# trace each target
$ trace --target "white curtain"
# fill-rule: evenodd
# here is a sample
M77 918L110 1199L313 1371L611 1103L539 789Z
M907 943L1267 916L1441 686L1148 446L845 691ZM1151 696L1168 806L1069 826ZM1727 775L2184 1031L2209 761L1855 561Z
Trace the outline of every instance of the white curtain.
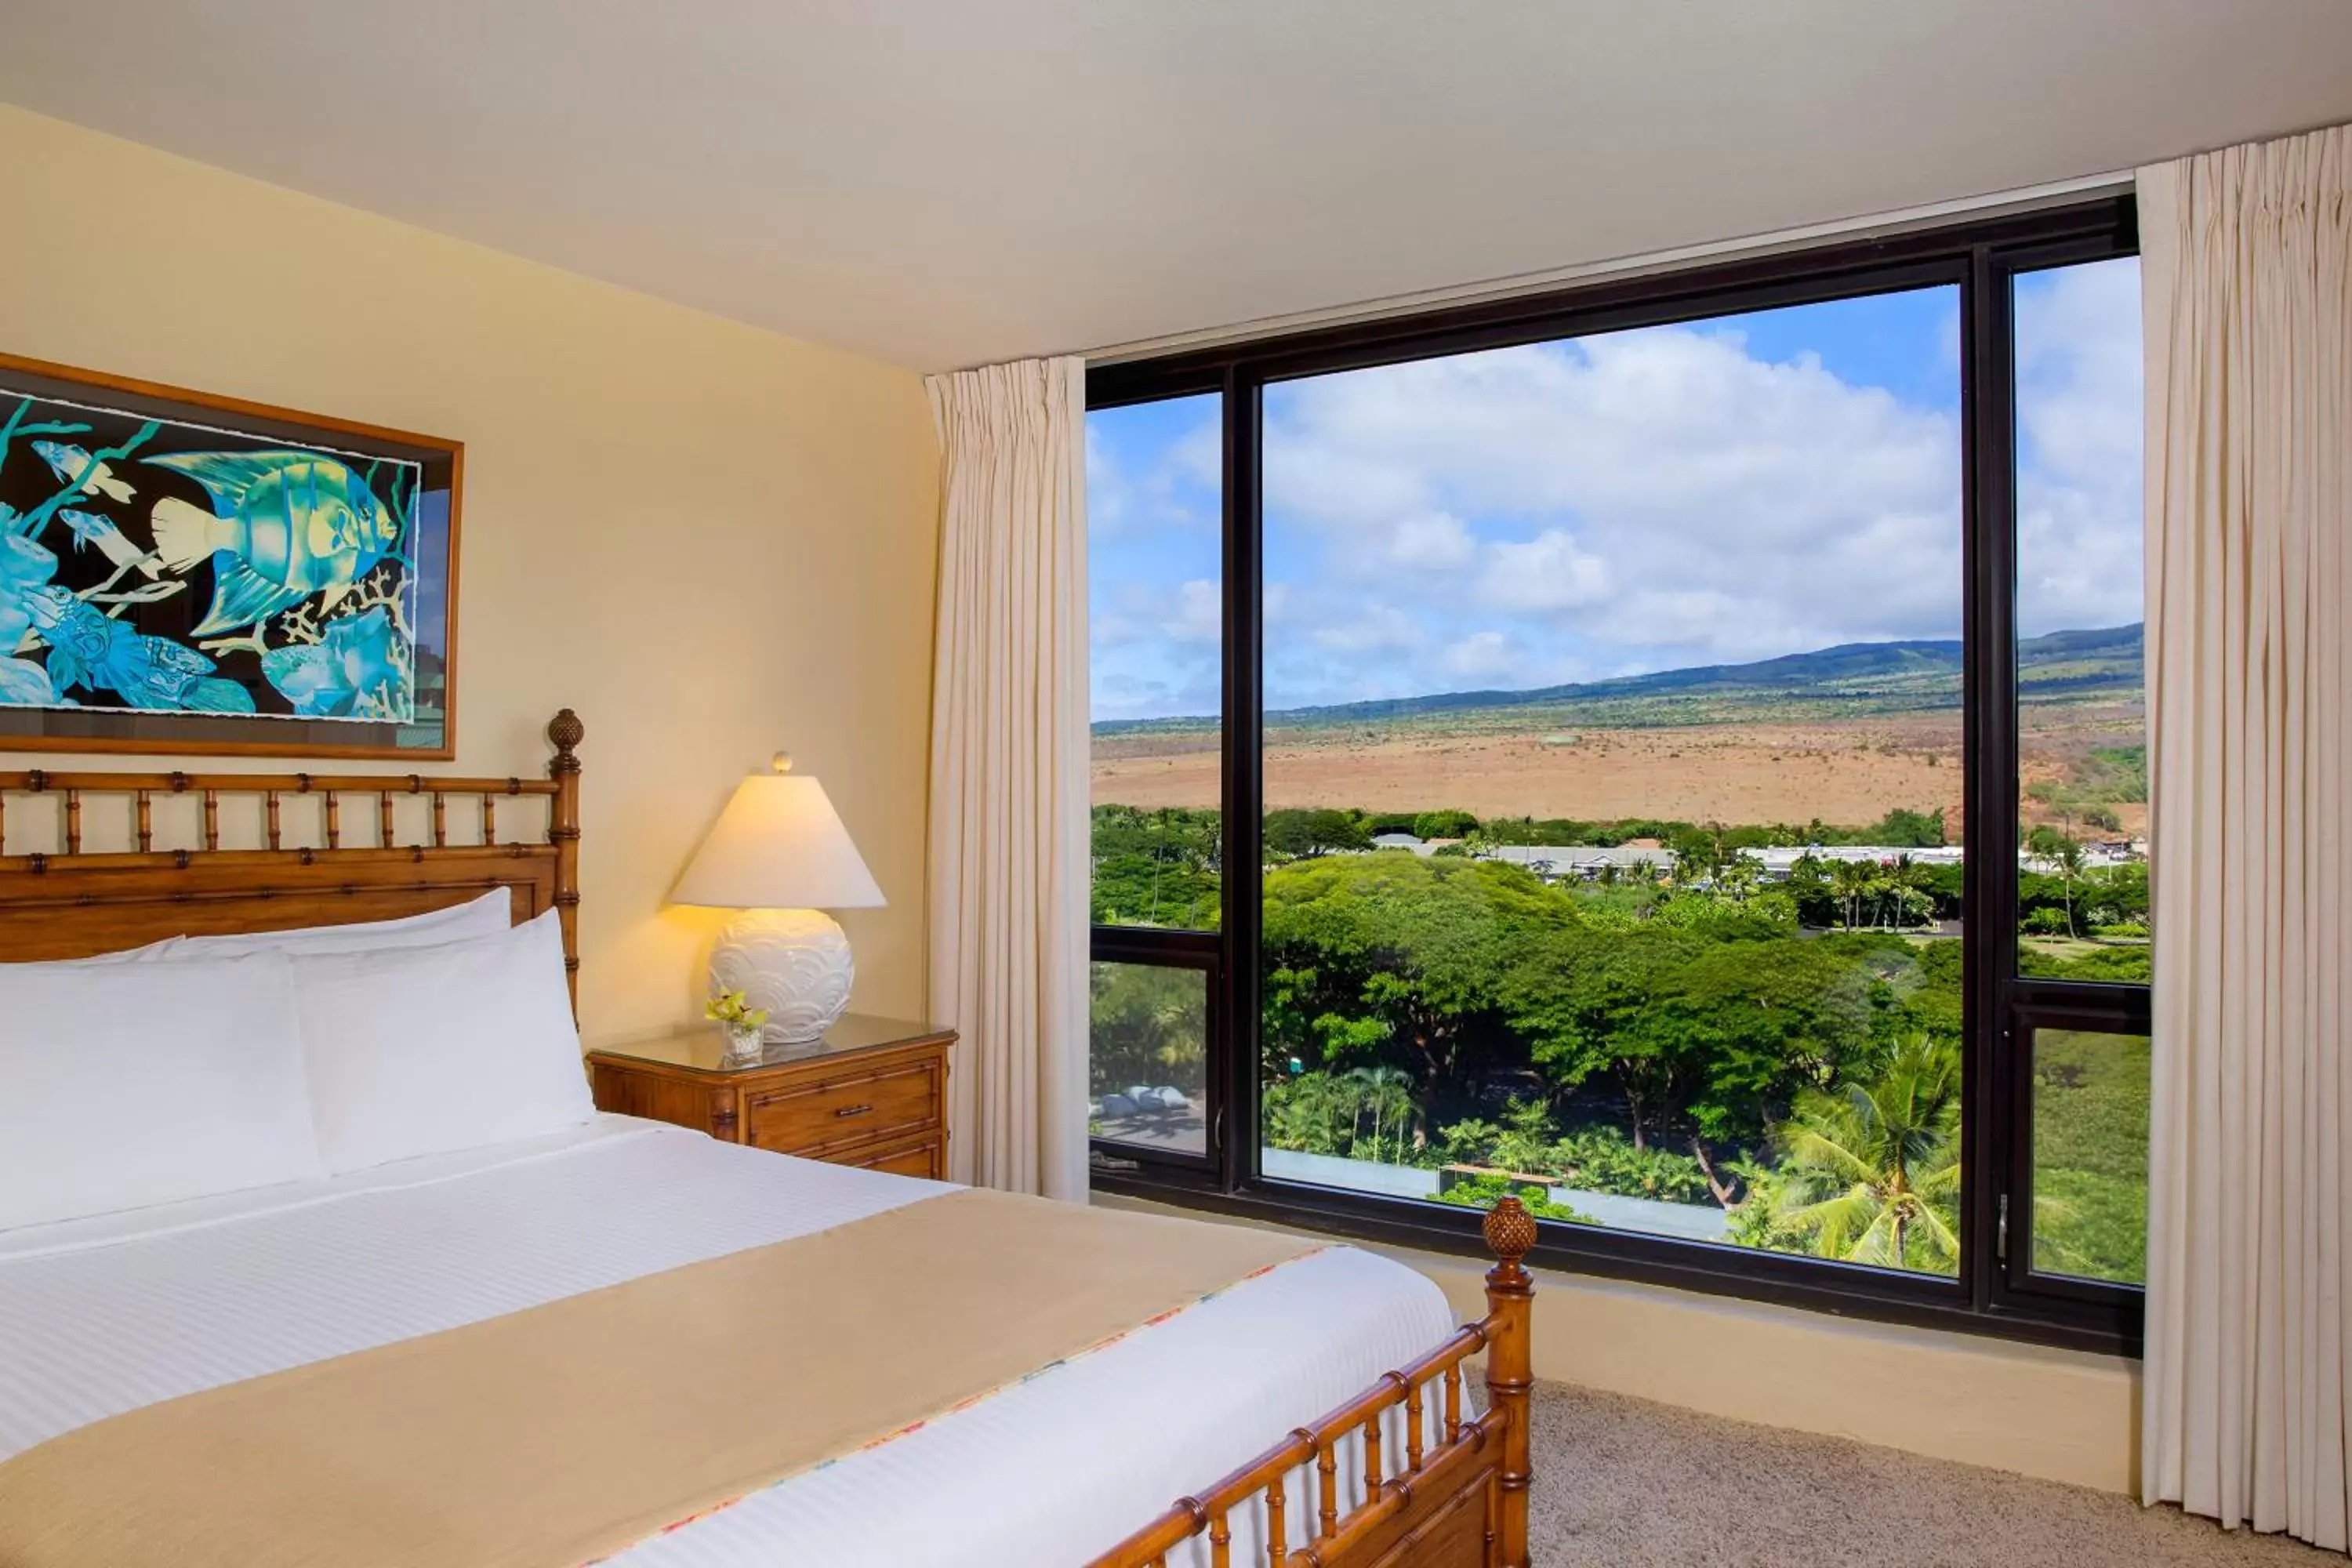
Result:
M2347 1418L2352 1418L2352 1063L2345 1009L2352 990L2352 590L2347 568L2352 426L2352 130L2337 129L2143 169L2138 177L2147 376L2147 479L2156 955L2149 1256L2142 1464L2143 1498L2342 1550L2347 1543Z
M1088 692L1084 444L1084 361L1065 358L994 366L927 380L942 450L942 531L933 707L929 860L929 1000L933 1016L961 1032L950 1078L950 1173L960 1181L1080 1201L1087 1192Z

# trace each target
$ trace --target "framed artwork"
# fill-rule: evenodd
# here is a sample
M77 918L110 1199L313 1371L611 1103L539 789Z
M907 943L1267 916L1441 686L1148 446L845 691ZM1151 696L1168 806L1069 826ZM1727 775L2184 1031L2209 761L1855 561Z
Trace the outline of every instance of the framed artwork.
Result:
M462 446L452 442L0 354L0 749L271 754L447 760L454 755L454 637Z

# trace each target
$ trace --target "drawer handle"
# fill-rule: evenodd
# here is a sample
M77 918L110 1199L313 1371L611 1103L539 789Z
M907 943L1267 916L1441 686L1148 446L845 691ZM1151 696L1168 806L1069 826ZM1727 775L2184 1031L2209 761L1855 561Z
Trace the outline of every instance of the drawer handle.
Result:
M843 1119L864 1115L871 1112L875 1108L870 1104L860 1104L834 1110L833 1115L837 1119Z

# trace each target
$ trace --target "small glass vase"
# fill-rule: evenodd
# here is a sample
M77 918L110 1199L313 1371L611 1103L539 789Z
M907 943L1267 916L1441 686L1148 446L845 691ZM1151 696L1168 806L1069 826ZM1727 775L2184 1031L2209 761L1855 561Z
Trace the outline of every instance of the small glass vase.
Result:
M725 1043L726 1060L730 1063L757 1062L763 1054L764 1043L761 1029L756 1026L722 1024L721 1028Z

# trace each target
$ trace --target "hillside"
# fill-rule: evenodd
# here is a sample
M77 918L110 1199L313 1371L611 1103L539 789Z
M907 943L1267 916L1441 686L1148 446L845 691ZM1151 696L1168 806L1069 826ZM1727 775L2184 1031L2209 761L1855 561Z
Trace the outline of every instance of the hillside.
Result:
M1961 703L1961 644L1956 639L1848 644L1746 664L1691 667L1612 679L1522 690L1478 690L1269 711L1267 727L1291 729L1429 727L1447 730L1588 725L1631 728L1756 720L1807 721L1957 710ZM2020 650L2021 699L2029 703L2137 700L2142 686L2142 627L2137 624L2114 628L2062 631L2022 642ZM1101 736L1191 731L1210 725L1203 718L1097 723L1093 731Z

